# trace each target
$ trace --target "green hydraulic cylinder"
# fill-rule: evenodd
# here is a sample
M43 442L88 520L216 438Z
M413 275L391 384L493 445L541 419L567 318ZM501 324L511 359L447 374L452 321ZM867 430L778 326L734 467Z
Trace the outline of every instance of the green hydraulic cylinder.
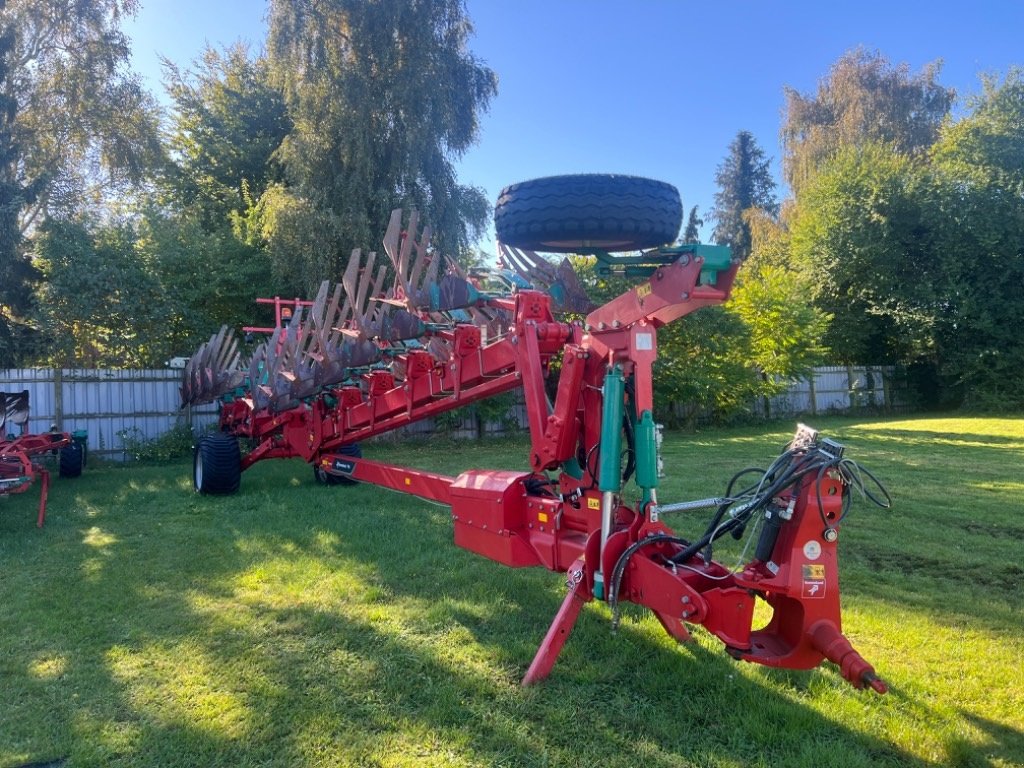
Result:
M643 493L642 506L653 500L653 494L658 485L658 469L657 430L651 411L645 409L635 427L635 450L636 468L635 473L636 483Z
M599 490L603 492L617 492L621 490L622 421L623 414L624 380L620 366L615 366L606 373L603 388L603 401L598 484Z
M616 365L610 368L606 374L603 387L603 399L598 488L602 492L601 511L601 561L595 573L594 594L597 599L605 599L604 579L602 566L606 544L612 530L617 495L621 489L621 461L622 439L623 401L625 387L621 367Z

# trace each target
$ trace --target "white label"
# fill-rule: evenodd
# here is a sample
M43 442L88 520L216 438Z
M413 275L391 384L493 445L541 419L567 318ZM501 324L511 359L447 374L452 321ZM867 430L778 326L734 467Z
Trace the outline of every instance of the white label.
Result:
M650 333L638 333L636 336L636 351L649 351L653 349L653 335Z
M803 552L806 558L812 561L817 560L820 556L822 551L820 543L815 540L808 540L803 547Z

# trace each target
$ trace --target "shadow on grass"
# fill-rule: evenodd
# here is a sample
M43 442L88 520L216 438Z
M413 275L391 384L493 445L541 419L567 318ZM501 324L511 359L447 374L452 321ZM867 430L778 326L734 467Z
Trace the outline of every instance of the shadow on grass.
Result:
M963 739L952 740L947 748L951 763L966 766L989 766L994 759L1001 760L1010 765L1024 765L1024 733L1000 723L995 722L966 711L961 711L960 716L983 733L988 741L980 747Z
M382 503L379 488L311 488L307 469L282 465L250 481L231 500L192 497L167 470L131 470L131 483L100 475L82 480L75 493L55 499L53 521L44 538L27 531L11 544L0 587L0 667L9 699L0 712L0 764L68 758L68 765L375 764L405 760L410 764L551 765L923 765L913 756L878 738L863 734L799 701L803 696L863 697L825 673L764 673L761 680L739 673L735 662L696 643L677 650L647 624L628 625L613 638L598 608L587 608L549 682L524 690L517 683L560 603L559 576L537 570L513 571L453 547L447 512L398 495ZM330 573L346 567L358 573L358 588L325 604L274 585L268 564L291 559ZM243 575L250 591L239 599Z

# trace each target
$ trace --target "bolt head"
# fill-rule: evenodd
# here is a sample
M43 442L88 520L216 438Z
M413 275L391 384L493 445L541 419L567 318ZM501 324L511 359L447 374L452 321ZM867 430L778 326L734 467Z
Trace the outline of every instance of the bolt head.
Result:
M827 528L823 533L823 537L827 543L833 543L837 541L838 537L838 531L834 528Z

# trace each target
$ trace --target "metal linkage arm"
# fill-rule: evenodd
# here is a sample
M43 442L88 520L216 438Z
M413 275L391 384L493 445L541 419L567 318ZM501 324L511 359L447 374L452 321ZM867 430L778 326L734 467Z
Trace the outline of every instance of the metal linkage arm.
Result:
M586 318L587 331L598 334L627 327L644 320L657 328L705 306L721 303L728 298L738 265L723 258L717 263L709 264L703 255L694 256L684 253L671 263L657 268L649 279L592 312Z

